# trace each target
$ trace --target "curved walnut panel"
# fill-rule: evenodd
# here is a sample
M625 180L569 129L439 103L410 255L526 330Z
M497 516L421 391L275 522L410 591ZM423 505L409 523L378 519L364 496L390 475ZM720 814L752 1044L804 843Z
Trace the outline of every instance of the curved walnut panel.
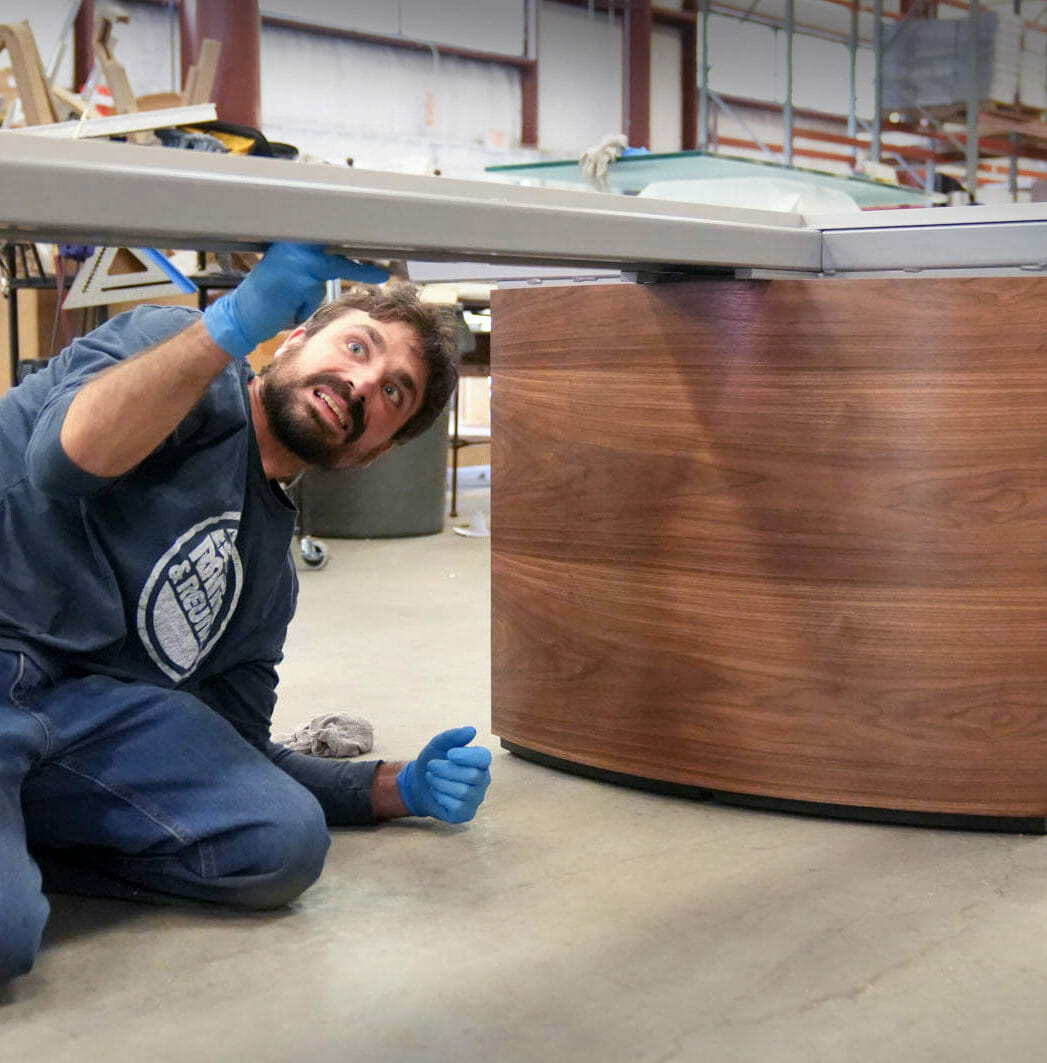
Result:
M869 808L975 816L1043 818L1047 807L1047 279L711 281L663 286L578 286L496 293L493 353L493 729L508 743L587 767L719 791Z

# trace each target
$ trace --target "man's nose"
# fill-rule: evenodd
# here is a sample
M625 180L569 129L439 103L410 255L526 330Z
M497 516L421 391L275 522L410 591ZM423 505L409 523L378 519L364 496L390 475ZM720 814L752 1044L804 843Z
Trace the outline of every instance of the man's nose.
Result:
M373 396L380 384L378 376L369 373L357 378L354 384L354 395L365 403Z

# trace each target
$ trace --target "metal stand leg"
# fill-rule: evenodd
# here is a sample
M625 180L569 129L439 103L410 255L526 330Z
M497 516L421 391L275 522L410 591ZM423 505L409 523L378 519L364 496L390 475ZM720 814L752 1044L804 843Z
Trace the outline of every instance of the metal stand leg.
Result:
M202 284L198 286L198 310L205 311L208 305L208 297L209 289ZM201 274L205 272L206 266L206 253L197 251L196 271Z
M457 484L459 441L459 405L460 385L456 387L453 399L454 405L452 416L452 437L451 441L452 463L451 500L449 515L453 518L457 516Z
M18 309L16 261L15 245L8 244L5 250L8 284L7 298L8 302L9 332L10 383L13 388L18 382L18 368L20 356L18 317Z

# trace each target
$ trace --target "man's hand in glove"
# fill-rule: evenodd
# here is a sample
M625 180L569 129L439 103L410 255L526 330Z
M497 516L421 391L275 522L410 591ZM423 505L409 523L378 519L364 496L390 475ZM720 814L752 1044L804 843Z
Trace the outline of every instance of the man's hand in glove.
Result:
M463 823L472 819L483 800L490 781L491 752L485 748L468 746L476 735L475 727L467 726L442 732L430 741L415 760L405 765L399 772L396 779L399 794L409 814L417 816L429 816L450 823Z
M337 279L353 280L369 283L381 283L389 278L388 272L378 267L363 264L336 254L328 254L320 247L304 244L274 243L262 259L236 288L209 306L204 315L204 324L214 341L233 358L244 359L261 343L271 338L281 330L301 323L317 309L324 299L326 281Z

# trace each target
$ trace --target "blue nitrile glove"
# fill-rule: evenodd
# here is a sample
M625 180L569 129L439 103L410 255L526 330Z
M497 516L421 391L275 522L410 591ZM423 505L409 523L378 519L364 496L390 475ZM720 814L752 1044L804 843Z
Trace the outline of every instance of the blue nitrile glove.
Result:
M467 726L442 732L430 741L415 760L406 765L397 775L397 785L401 798L412 816L430 816L448 823L463 823L473 819L490 783L491 752L484 747L467 747L476 735L475 727Z
M389 278L388 272L378 267L363 264L336 254L328 254L319 246L290 243L274 243L238 287L209 306L204 314L204 323L215 342L233 357L243 359L260 344L282 330L304 321L324 301L326 281L338 278L380 284Z

